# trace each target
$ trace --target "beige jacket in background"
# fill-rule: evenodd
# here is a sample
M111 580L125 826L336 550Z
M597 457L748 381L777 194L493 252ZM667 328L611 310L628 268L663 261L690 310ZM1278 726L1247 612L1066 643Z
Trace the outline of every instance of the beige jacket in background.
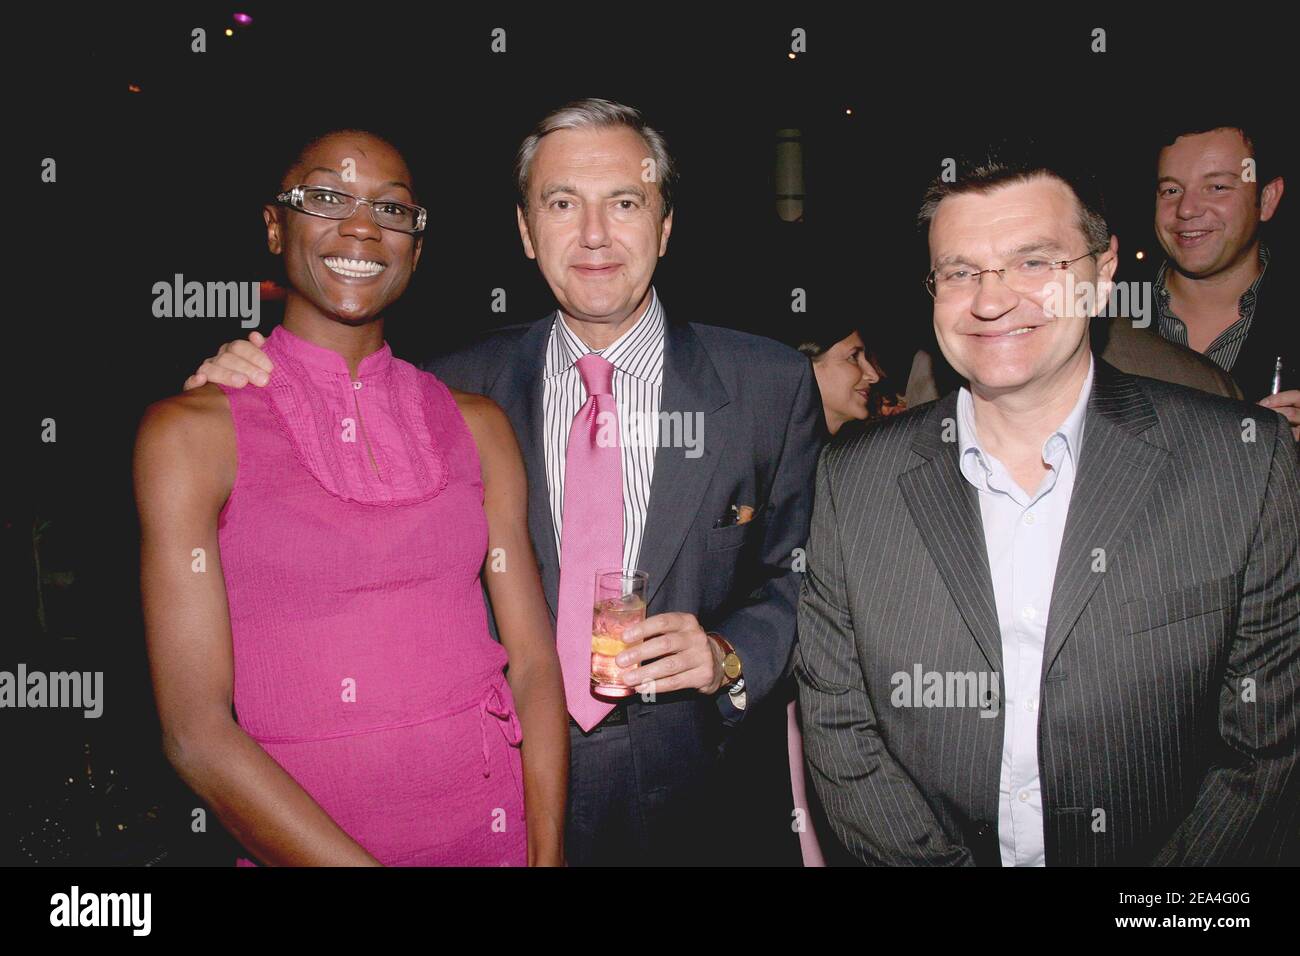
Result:
M1210 359L1190 349L1162 338L1152 330L1134 328L1129 319L1098 319L1094 322L1092 347L1095 354L1119 370L1131 374L1187 386L1203 391L1235 399L1244 398L1233 379ZM915 354L907 384L906 399L908 408L940 398L934 370L935 357L924 349ZM942 355L936 359L944 363Z

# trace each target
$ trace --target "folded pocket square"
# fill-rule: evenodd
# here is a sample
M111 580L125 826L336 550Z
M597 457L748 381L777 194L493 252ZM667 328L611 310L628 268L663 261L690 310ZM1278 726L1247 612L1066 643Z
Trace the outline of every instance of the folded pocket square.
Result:
M732 505L726 514L716 520L713 527L718 528L745 524L751 521L754 515L754 507L747 505Z

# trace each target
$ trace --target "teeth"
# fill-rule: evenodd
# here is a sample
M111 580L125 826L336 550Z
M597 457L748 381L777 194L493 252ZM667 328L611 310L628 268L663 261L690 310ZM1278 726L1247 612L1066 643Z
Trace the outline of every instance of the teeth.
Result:
M383 271L387 266L375 261L353 259L338 257L326 257L323 261L330 270L338 274L350 277L368 277L376 275Z
M1021 329L1006 333L1003 335L1010 336L1024 334L1032 331L1032 328L1027 327Z

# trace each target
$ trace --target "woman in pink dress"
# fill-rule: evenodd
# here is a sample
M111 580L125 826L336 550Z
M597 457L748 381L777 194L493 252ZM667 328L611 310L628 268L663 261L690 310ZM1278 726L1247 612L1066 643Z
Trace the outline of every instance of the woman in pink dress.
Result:
M525 472L511 426L499 407L486 398L460 393L393 356L383 337L383 312L403 293L419 258L425 214L415 203L407 164L390 144L368 133L341 130L310 143L285 176L277 203L264 209L270 250L283 256L290 287L283 323L265 343L275 366L266 389L227 389L209 384L150 406L140 428L134 464L142 532L142 585L150 662L166 754L182 777L242 843L250 858L271 865L549 865L562 863L568 731L559 663L527 528ZM489 633L481 582L488 586L502 643Z

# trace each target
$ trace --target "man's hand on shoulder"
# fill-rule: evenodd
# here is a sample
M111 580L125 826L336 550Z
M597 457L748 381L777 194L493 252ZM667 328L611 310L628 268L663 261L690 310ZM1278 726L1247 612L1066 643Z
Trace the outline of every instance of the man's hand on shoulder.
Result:
M259 332L253 331L247 340L237 340L223 344L215 355L202 363L194 374L185 381L183 390L188 391L210 383L242 388L251 381L258 386L266 385L274 365L262 350L266 339Z

